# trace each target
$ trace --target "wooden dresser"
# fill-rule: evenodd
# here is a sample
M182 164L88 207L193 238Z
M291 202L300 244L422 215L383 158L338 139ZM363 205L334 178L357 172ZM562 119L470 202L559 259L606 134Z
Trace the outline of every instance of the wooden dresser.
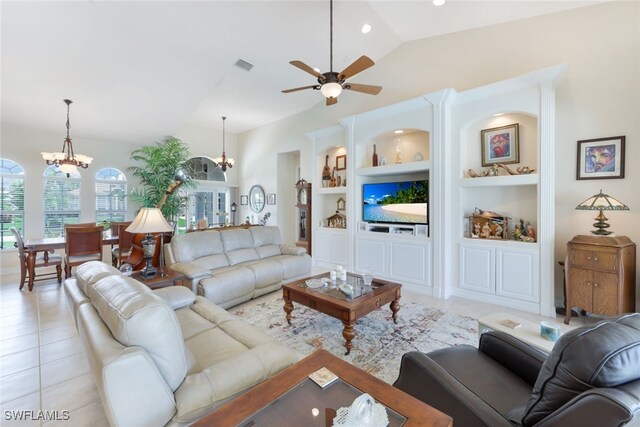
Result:
M577 235L567 245L567 254L565 262L565 281L567 300L567 314L564 323L568 325L571 318L571 312L570 308L577 307L585 311L597 314L614 315L635 311L635 273L636 245L627 236L605 236Z

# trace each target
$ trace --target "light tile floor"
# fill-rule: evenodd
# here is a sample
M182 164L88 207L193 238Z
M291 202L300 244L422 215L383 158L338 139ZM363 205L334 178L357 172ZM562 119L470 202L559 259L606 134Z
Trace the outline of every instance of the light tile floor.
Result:
M104 426L108 425L83 347L71 317L62 288L54 281L37 283L32 292L18 290L18 278L9 276L1 279L0 294L0 425L5 426ZM538 322L542 317L488 304L457 298L441 300L404 291L402 301L411 301L428 305L475 318L498 311L510 312ZM58 411L58 416L63 417L62 411L70 411L68 420L9 421L5 412L14 410L53 411ZM274 295L266 295L246 304L255 304ZM581 324L580 319L571 324Z

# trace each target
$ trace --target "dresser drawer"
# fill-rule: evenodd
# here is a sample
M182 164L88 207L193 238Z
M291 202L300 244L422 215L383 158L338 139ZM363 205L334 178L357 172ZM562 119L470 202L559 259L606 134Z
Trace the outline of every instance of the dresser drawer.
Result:
M593 269L603 271L609 271L613 272L617 271L617 254L614 252L588 251L579 249L573 249L571 258L572 266Z

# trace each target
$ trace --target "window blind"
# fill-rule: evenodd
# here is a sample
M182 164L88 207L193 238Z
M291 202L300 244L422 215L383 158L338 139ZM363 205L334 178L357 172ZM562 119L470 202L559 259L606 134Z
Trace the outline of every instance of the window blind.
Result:
M50 166L45 173L44 182L44 234L46 238L53 237L62 237L64 233L64 224L68 224L79 223L80 217L80 175L77 171L68 178L54 166Z

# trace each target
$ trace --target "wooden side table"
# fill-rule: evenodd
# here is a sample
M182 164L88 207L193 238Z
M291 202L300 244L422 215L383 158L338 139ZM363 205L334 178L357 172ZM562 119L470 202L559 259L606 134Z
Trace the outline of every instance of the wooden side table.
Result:
M635 312L635 275L636 245L627 236L603 236L577 235L567 244L567 256L565 262L565 271L567 303L567 309L578 307L585 311L605 315L617 315L627 312ZM564 323L569 324L572 312L568 311Z
M171 286L183 286L183 282L185 278L183 274L172 269L168 267L163 267L164 275L157 274L154 278L148 279L144 279L139 271L134 272L131 277L139 281L147 286L152 289L156 289Z

